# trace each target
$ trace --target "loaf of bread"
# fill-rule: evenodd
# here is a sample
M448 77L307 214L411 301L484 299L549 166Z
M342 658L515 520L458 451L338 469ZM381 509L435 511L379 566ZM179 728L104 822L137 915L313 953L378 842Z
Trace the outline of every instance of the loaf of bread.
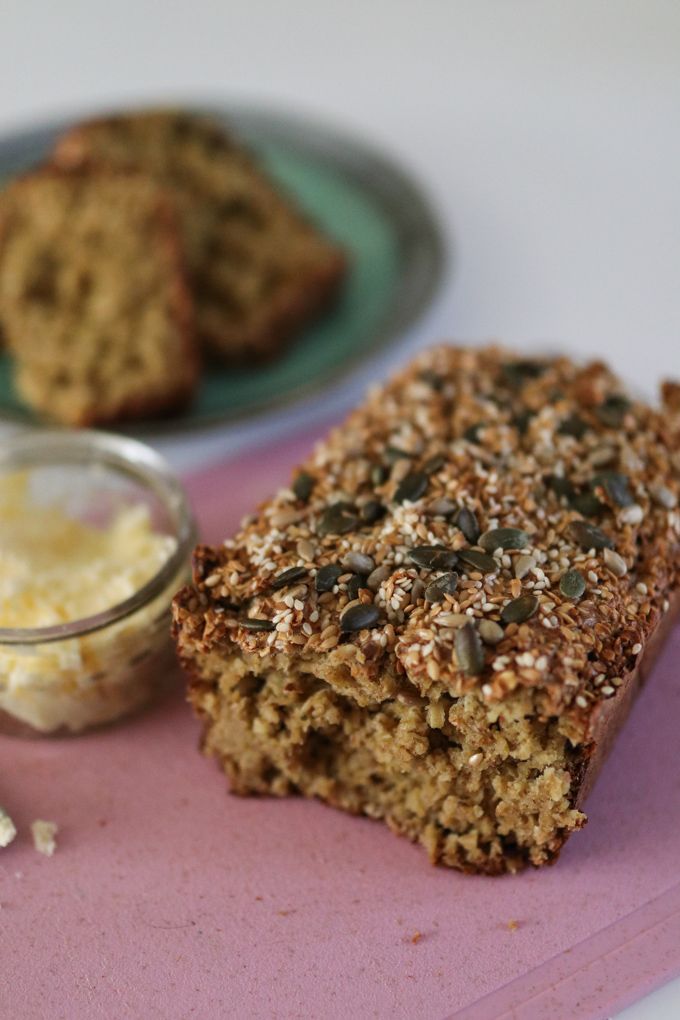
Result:
M336 295L345 271L345 260L339 249L306 220L289 197L283 195L243 147L235 142L212 118L176 111L152 111L117 115L79 124L58 139L51 159L60 167L108 166L117 170L131 168L147 173L174 193L195 300L199 336L212 352L231 362L272 357Z
M0 318L8 347L15 359L16 387L29 406L57 421L69 425L91 425L170 412L182 407L191 398L198 380L199 359L190 300L181 259L178 230L172 203L154 181L135 174L67 173L43 168L16 181L0 197Z
M565 358L527 360L495 348L472 350L441 347L422 355L330 435L283 489L223 545L196 549L193 583L175 597L174 624L179 653L190 678L189 696L204 725L204 749L224 766L236 794L311 795L345 810L384 820L393 830L425 845L432 860L466 871L494 874L553 862L568 836L584 824L583 800L680 603L680 387L667 384L659 411L631 399L604 364L577 365Z

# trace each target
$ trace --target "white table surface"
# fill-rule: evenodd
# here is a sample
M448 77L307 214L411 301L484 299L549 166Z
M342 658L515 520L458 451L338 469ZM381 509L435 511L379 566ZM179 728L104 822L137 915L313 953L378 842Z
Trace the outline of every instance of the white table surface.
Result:
M421 179L439 210L455 249L449 275L435 307L398 348L328 395L287 414L283 424L292 428L355 399L368 381L411 348L445 336L475 342L494 337L527 348L549 347L611 359L630 382L651 396L662 374L680 376L680 4L673 0L289 0L195 0L183 3L124 0L103 4L87 0L0 0L0 132L87 107L159 100L245 100L305 111L356 133L393 154ZM204 461L273 432L273 418L246 429L224 429L161 445L177 466ZM665 987L621 1015L628 1020L675 1020L680 1014L680 980Z

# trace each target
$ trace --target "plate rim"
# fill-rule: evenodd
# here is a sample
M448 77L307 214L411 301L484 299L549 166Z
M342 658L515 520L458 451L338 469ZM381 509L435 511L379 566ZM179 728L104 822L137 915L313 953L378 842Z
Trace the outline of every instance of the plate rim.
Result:
M235 128L235 134L249 144L249 135L255 133L265 141L289 145L293 151L327 166L364 192L388 216L395 228L399 265L397 285L388 307L371 332L371 340L341 361L277 395L254 399L247 408L207 412L190 418L172 417L108 425L109 430L125 435L162 438L177 437L229 424L249 424L266 414L301 404L306 399L324 394L349 377L360 366L403 337L429 307L440 288L450 257L449 244L426 190L396 159L344 128L320 121L316 115L250 102L214 101L133 104L126 109L179 108L216 117ZM33 127L10 130L0 135L0 159L6 147L37 144L44 135L55 133L81 119L107 115L107 109L92 109L72 115L46 120ZM27 420L22 412L0 407L0 424L35 427L43 422Z

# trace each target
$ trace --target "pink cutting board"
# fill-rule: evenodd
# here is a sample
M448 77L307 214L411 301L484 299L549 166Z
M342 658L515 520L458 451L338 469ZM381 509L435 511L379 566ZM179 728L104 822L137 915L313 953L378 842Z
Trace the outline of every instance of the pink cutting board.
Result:
M680 629L674 633L587 806L592 822L573 838L555 868L499 879L468 877L431 867L423 852L372 821L349 817L314 802L231 799L216 765L197 754L198 727L178 694L159 708L118 727L78 739L34 741L0 738L0 799L20 827L20 837L0 855L0 1020L158 1018L443 1018L605 1018L680 971L680 768L678 752L680 728ZM205 537L216 540L234 529L240 516L281 482L311 444L305 437L266 450L251 452L189 480ZM50 860L34 852L27 827L38 816L60 824L58 852Z

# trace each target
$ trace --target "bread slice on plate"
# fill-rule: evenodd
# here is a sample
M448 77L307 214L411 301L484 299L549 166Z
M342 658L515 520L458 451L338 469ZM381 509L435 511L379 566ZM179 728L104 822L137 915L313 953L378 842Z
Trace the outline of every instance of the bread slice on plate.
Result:
M116 169L131 168L144 171L175 192L191 280L196 300L198 332L207 349L230 362L272 357L333 299L345 274L345 257L338 247L306 219L290 197L280 191L244 147L233 140L217 121L205 116L170 110L159 110L109 116L76 125L58 140L51 157L56 165L66 168L103 165Z
M197 383L200 359L193 328L191 302L182 264L179 236L173 205L155 181L136 174L103 172L68 173L49 168L37 170L14 182L0 197L0 318L7 345L16 360L16 383L21 397L38 412L63 424L83 426L158 415L177 410L189 401Z

